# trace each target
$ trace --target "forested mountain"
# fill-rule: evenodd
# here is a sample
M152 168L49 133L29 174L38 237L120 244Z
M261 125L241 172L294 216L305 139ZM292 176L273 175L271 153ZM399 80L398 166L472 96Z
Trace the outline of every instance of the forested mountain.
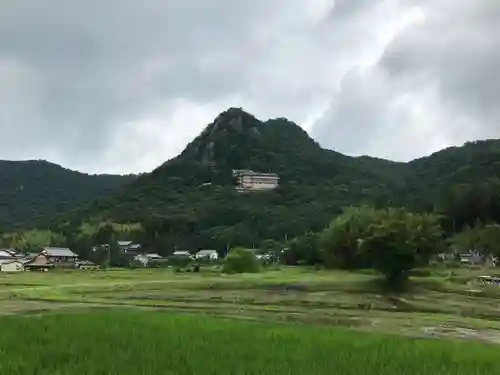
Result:
M141 222L144 233L144 241L157 249L180 247L192 248L201 247L222 248L232 244L252 246L265 239L279 240L323 229L345 206L368 204L376 207L395 206L407 206L416 211L440 210L445 213L455 209L461 201L460 195L453 201L444 200L452 190L459 189L473 197L477 182L485 181L493 195L495 180L488 180L500 176L500 142L494 140L468 144L463 147L451 148L409 163L399 163L368 157L349 157L333 151L323 149L297 125L283 118L274 119L263 122L238 108L232 108L220 114L178 157L165 163L151 173L143 175L131 184L108 199L101 200L81 210L65 228L78 226L83 221ZM240 194L235 191L232 170L242 168L263 172L273 171L280 175L280 187L274 191L260 193ZM461 219L460 224L469 222L474 215Z
M38 223L53 220L60 215L67 214L77 206L94 200L103 198L125 184L134 180L135 176L93 175L89 175L69 170L45 161L0 161L0 228L8 229L34 226Z

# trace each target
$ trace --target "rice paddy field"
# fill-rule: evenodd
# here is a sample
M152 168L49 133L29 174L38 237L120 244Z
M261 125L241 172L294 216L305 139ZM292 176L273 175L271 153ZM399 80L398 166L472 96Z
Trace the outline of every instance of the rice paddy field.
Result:
M161 374L363 374L371 375L414 374L458 375L500 374L500 362L497 358L500 340L500 296L496 287L472 291L467 282L486 270L435 271L413 280L415 286L410 293L393 295L380 292L372 274L317 271L300 269L281 269L254 275L225 276L207 270L199 274L176 274L168 270L59 271L44 273L0 274L0 327L0 374L18 375Z
M339 329L284 325L157 312L130 311L101 311L46 315L42 317L9 317L3 319L0 340L0 373L5 374L110 374L134 375L143 374L333 374L357 375L361 374L408 375L438 374L443 375L480 374L500 374L500 363L497 358L498 347L475 343L416 340L376 334L368 334Z

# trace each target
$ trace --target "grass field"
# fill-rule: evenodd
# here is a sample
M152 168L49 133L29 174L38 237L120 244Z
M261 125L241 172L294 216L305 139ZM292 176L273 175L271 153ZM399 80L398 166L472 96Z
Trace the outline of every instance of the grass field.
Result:
M3 328L0 337L0 373L12 375L37 374L118 374L122 375L157 374L312 374L316 375L327 374L351 375L368 374L399 375L443 375L500 374L500 363L497 359L498 347L475 343L414 340L391 336L353 332L341 329L325 329L300 325L285 325L232 320L195 315L181 315L156 311L110 310L90 313L51 314L38 318L21 316L5 317L0 320Z
M176 274L170 270L57 271L44 273L0 274L0 324L4 327L0 336L0 374L208 374L326 373L351 374L500 374L493 360L498 349L490 343L500 343L500 294L496 286L472 293L465 283L479 274L493 274L491 270L426 270L426 277L414 277L412 293L388 294L379 290L375 274L321 271L286 268L257 274L224 276L208 268L199 274Z

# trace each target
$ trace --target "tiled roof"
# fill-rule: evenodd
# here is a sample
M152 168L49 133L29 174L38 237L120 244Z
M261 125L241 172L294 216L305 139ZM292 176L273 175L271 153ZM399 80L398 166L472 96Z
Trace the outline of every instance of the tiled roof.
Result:
M77 257L77 255L68 248L63 248L47 247L42 250L43 254L48 256L63 257Z

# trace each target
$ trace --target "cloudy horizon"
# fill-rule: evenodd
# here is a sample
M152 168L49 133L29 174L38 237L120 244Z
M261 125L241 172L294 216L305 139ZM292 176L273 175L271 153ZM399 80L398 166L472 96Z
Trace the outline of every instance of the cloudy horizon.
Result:
M447 147L478 139L500 138L500 79L500 0L458 2L451 0L284 0L267 1L209 0L202 3L194 0L114 0L77 2L68 0L45 0L43 4L29 0L16 0L0 6L0 160L44 159L87 173L137 173L150 171L175 155L221 112L230 107L242 107L260 119L285 117L300 125L323 146L350 155L367 155L405 162Z

